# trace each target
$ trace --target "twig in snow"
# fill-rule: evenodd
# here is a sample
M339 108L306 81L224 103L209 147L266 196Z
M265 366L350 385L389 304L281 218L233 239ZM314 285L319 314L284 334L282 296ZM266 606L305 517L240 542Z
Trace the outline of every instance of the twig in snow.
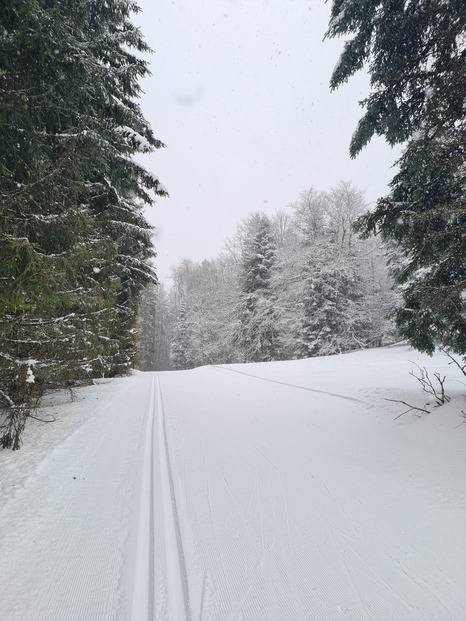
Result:
M425 413L430 414L430 411L423 408L420 408L412 405L401 400L395 400L386 398L385 400L392 402L399 403L400 403L408 407L409 409L396 416L394 420L398 419L399 418L405 414L413 410L416 410Z
M442 378L438 372L434 373L434 376L439 383L439 387L435 387L425 367L422 368L414 362L412 363L418 368L420 375L416 375L413 370L408 373L415 378L421 385L424 392L434 397L438 406L450 401L450 397L445 394L444 384L446 379L446 375Z

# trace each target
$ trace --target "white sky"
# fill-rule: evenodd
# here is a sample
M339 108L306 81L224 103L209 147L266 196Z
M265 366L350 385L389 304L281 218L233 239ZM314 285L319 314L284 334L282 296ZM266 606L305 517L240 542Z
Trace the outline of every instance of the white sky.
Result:
M198 261L215 256L222 248L224 239L232 235L241 219L259 209L271 214L297 200L301 191L313 186L319 190L329 190L341 179L350 180L364 192L370 203L387 192L387 184L395 172L391 168L397 154L380 139L375 140L354 160L349 159L348 146L362 112L357 102L369 93L368 76L358 75L336 92L330 93L329 80L342 48L343 40L324 40L331 6L323 0L138 0L143 11L133 19L155 53L149 57L152 76L141 83L145 93L141 100L142 109L157 135L168 147L141 159L142 163L159 177L170 193L170 199L160 199L147 213L150 222L156 226L157 269L161 280L167 280L172 266L185 257Z

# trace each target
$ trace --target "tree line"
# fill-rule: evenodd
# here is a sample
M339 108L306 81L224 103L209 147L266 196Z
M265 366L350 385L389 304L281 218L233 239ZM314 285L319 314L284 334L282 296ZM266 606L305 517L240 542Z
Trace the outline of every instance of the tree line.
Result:
M165 296L162 307L172 329L172 364L176 368L220 360L256 360L330 353L358 345L382 343L386 329L381 326L384 309L391 310L398 335L420 351L432 354L437 346L466 359L466 36L466 3L462 0L397 0L332 0L331 17L326 37L346 37L342 53L329 82L334 90L366 66L371 79L371 92L360 104L365 110L350 143L350 155L355 158L375 134L384 137L390 145L405 144L388 195L379 199L374 209L357 215L352 228L367 240L382 240L397 290L391 295L384 280L375 278L381 263L370 265L374 275L368 279L367 268L361 264L351 227L345 228L312 196L314 216L307 221L295 212L290 225L286 217L257 214L244 224L234 252L198 265L186 261L175 270L175 285L169 313ZM213 305L194 295L189 282L216 282L209 295ZM218 334L218 347L213 346L208 334Z
M135 153L146 153L163 146L153 133L138 104L139 80L148 73L148 66L137 54L149 50L139 31L129 19L138 6L130 0L89 1L85 0L10 0L0 11L0 258L0 406L4 412L0 441L1 446L18 448L30 401L40 396L45 388L68 385L86 379L123 373L136 363L136 320L142 288L157 279L150 261L155 254L151 240L152 230L141 209L166 191L158 179L133 160Z
M387 342L394 337L393 324L384 318L392 311L398 335L428 354L440 346L463 357L466 353L466 163L466 3L462 0L333 0L327 36L348 38L330 81L335 89L366 65L371 79L371 93L361 104L365 110L352 139L349 152L354 158L376 133L392 144L405 144L389 195L378 200L374 210L366 211L359 191L344 183L328 193L304 192L290 211L271 216L258 212L242 223L220 257L199 264L186 260L174 269L174 285L170 293L155 284L151 230L141 208L167 193L160 181L133 160L134 155L162 147L138 106L139 81L149 70L136 53L149 50L129 16L139 8L133 0L8 0L0 12L0 446L18 448L29 405L45 388L127 371L137 360L137 331L142 368L185 368L215 362L267 360L325 354Z
M396 295L387 262L387 251L374 239L362 240L353 232L353 224L366 207L363 194L350 183L341 182L329 192L320 192L313 188L302 193L296 202L287 209L270 216L262 212L255 213L240 223L233 239L227 240L224 251L216 258L198 263L185 259L173 268L173 286L170 292L152 287L144 293L140 324L141 367L146 370L185 369L207 364L280 360L331 354L358 348L388 344L395 339L394 324L388 317L394 307ZM390 251L390 262L394 265L397 253Z

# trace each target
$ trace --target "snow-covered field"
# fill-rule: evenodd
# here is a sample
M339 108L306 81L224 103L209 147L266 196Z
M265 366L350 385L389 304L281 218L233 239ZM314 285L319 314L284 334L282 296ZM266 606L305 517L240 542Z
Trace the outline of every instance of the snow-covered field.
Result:
M431 359L401 345L389 348L300 361L208 367L182 372L135 375L45 397L38 416L56 416L55 424L30 423L21 452L0 452L0 619L14 621L110 621L262 621L466 621L466 433L464 376L441 353ZM408 408L385 399L401 400L423 408L427 398L409 372L415 364L449 377L446 387L453 400L429 414L397 416Z

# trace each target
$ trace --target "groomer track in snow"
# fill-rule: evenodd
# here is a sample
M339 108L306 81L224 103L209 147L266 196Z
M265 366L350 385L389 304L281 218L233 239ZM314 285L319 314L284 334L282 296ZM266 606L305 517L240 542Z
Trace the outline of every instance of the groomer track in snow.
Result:
M0 619L12 621L90 620L153 621L466 621L466 501L465 497L466 427L460 414L464 406L464 387L445 357L425 358L403 346L310 360L250 365L234 365L160 374L141 373L76 391L73 401L66 392L51 396L40 412L58 417L53 425L32 424L21 452L0 452L0 549ZM408 414L394 421L403 406L384 400L390 398L423 405L426 397L408 372L414 366L409 360L452 378L446 389L453 398L449 404L419 419Z

